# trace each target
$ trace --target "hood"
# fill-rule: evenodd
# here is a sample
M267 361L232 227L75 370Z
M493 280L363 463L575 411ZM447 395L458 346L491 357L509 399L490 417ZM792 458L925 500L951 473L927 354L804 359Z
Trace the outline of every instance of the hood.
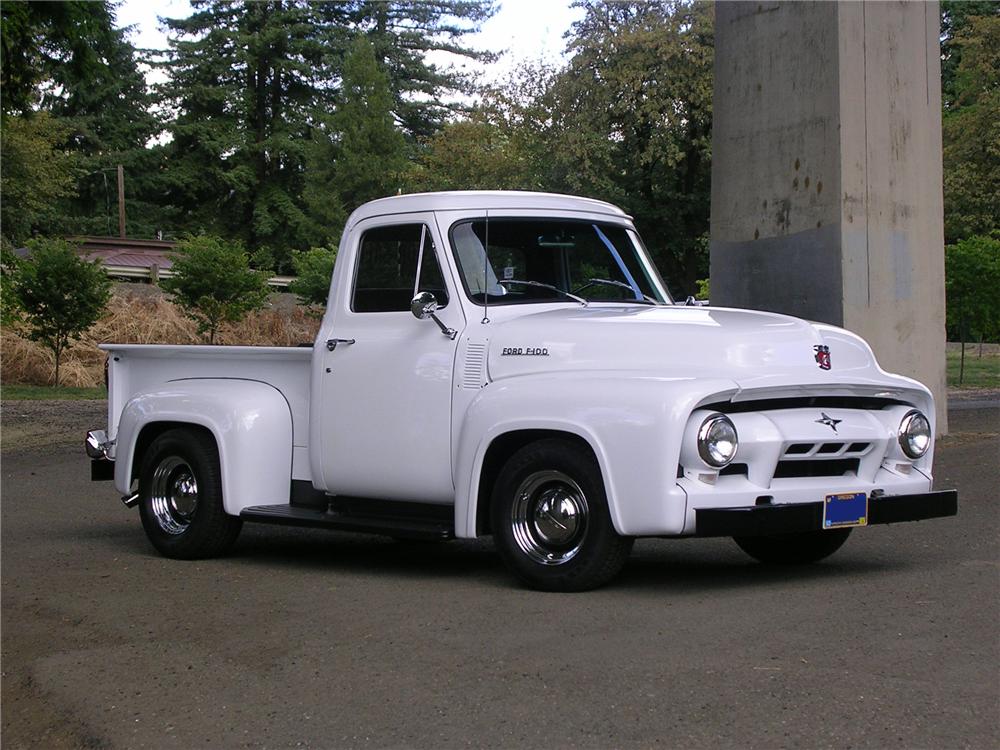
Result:
M793 317L757 311L704 307L593 306L588 307L560 308L525 315L496 325L490 336L488 368L492 380L528 374L603 370L638 371L664 377L728 378L743 387L762 387L771 382L822 384L843 382L848 369L853 379L863 381L882 375L867 345L853 334L827 326L817 326ZM830 362L830 369L820 368L821 363ZM829 346L829 360L823 349Z

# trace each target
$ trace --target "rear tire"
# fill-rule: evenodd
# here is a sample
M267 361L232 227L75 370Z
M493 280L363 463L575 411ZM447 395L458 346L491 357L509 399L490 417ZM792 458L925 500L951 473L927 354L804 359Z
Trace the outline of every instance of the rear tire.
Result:
M211 435L201 430L189 428L167 430L153 441L143 458L139 476L140 514L145 533L154 547L164 556L177 559L198 559L222 555L232 547L242 527L242 520L224 512L218 449Z
M755 559L763 563L788 565L813 563L829 557L843 545L851 533L851 528L845 529L823 530L781 535L734 537L734 541L742 550Z
M528 586L539 590L569 592L589 590L605 584L620 572L632 548L633 538L618 536L612 524L601 473L593 457L568 441L547 438L518 450L502 468L492 494L491 517L494 540L503 560L512 573Z

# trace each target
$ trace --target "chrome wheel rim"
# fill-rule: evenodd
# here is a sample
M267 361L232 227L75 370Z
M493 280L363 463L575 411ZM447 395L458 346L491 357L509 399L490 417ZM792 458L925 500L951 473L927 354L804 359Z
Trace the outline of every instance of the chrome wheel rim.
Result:
M547 470L530 474L517 489L511 511L511 529L518 548L531 560L542 565L562 565L574 558L580 549L587 532L589 510L585 494L574 480L562 472Z
M168 534L177 535L184 533L190 525L198 505L198 487L193 471L186 461L176 456L168 456L159 463L154 471L151 484L151 506L153 515L161 529Z

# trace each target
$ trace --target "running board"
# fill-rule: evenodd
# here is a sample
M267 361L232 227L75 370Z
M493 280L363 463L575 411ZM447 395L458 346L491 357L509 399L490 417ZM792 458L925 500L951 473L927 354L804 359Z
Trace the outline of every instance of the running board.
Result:
M402 538L430 540L448 540L454 537L453 524L441 520L417 517L382 515L366 515L323 510L285 504L246 507L239 515L244 521L269 524L321 528L385 535Z

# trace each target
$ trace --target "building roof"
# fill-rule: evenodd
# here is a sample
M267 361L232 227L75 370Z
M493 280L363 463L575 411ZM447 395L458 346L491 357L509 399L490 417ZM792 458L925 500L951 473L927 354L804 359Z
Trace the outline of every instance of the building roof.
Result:
M97 237L89 236L72 238L79 243L79 252L82 257L90 261L99 260L108 268L134 268L149 269L155 266L162 271L172 268L171 255L174 251L177 243L163 240L144 240L110 237Z

